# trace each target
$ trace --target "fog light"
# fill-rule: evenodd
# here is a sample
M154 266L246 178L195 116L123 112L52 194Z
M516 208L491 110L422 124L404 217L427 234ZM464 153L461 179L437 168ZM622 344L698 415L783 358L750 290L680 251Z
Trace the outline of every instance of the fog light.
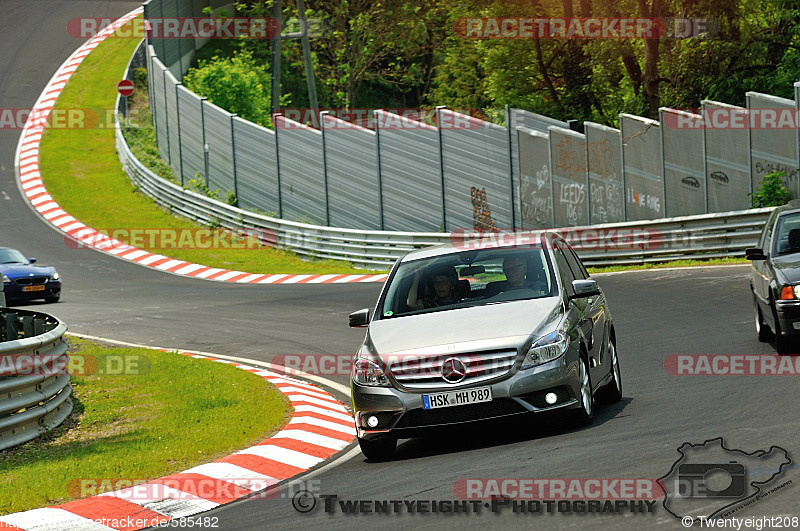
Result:
M554 404L557 402L558 398L556 394L552 392L545 394L545 401L549 404Z
M378 426L379 422L379 420L376 416L372 415L367 418L367 423L368 427L374 428Z

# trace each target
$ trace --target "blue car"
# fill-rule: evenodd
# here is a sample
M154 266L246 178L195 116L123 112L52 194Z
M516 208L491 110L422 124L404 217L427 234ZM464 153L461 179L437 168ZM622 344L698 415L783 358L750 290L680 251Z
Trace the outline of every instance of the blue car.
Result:
M35 265L36 258L27 258L21 253L15 249L0 247L0 272L3 282L3 291L8 302L16 302L43 299L47 302L54 303L60 299L62 285L60 275L53 266Z

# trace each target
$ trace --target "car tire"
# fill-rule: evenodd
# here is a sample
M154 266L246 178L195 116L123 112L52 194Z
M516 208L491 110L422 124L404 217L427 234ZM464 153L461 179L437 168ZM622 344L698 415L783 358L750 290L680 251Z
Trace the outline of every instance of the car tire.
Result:
M771 339L772 333L770 329L765 325L763 320L763 316L757 301L754 294L754 313L755 323L758 340L761 342L766 342Z
M579 407L575 412L575 422L576 426L586 426L590 424L594 418L595 402L591 385L591 376L589 370L589 364L586 357L581 356L580 364L579 377L581 382L581 386L579 400Z
M60 294L59 296L49 297L44 298L44 301L47 303L57 303L60 299Z
M397 442L396 439L390 438L374 440L367 440L359 437L358 439L359 445L364 456L371 460L382 461L390 459L393 455L395 451Z
M623 396L622 387L621 372L615 344L612 340L609 344L611 359L611 370L612 380L602 388L602 401L609 404L619 402Z

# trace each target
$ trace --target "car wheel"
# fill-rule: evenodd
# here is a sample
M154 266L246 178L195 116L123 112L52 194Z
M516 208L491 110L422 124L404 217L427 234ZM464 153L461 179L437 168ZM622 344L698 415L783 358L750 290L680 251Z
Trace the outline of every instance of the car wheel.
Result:
M615 403L620 401L623 395L622 390L622 386L620 366L614 342L610 342L609 347L612 367L611 368L612 381L605 385L603 389L603 401L607 403Z
M771 330L764 324L763 319L762 313L754 295L754 303L755 323L758 340L762 342L767 342L770 338L771 334Z
M47 297L44 299L46 303L57 303L60 299L60 294L59 296Z
M579 376L581 384L579 400L580 406L575 415L576 426L586 426L592 422L594 415L595 403L592 391L591 380L587 358L581 357Z
M370 459L382 461L383 460L387 460L391 458L396 448L396 439L391 438L375 440L369 440L358 438L359 445L364 456Z

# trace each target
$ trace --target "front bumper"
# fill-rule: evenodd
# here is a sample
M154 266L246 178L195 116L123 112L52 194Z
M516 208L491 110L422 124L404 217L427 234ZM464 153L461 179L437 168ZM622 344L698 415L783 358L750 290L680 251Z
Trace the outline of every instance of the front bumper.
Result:
M775 303L775 309L780 329L783 336L800 336L800 300L777 300Z
M14 282L4 283L4 291L6 298L9 302L14 301L20 301L40 299L60 296L61 290L61 282L51 280L42 285L45 289L37 291L23 291L23 287Z
M434 430L468 423L561 409L571 409L579 407L580 388L579 369L579 354L570 349L557 360L526 370L513 369L510 375L494 381L484 382L464 387L450 386L427 390L407 390L394 387L370 387L359 385L351 381L351 393L358 436L365 439L396 438L410 438ZM490 386L492 393L492 401L488 402L432 409L428 410L423 409L422 395L446 391L463 390ZM554 405L548 405L544 400L544 395L554 391L559 399ZM376 428L368 428L365 421L370 416L376 416L379 422Z

